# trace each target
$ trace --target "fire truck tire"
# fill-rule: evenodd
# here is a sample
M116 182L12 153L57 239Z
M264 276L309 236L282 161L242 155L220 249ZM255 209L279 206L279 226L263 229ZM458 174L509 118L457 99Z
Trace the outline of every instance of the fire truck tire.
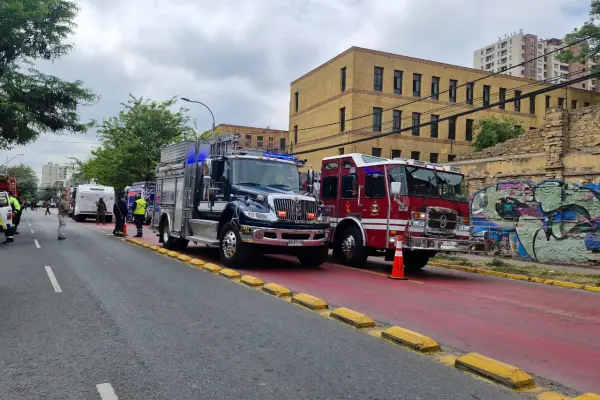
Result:
M178 250L178 239L170 235L170 230L168 224L166 221L162 223L159 231L162 238L162 243L164 248L170 250Z
M227 222L223 227L221 231L219 243L219 252L220 258L224 265L230 268L240 268L247 267L248 261L253 259L252 246L246 243L242 242L238 230L232 222Z
M429 261L430 255L426 253L421 252L407 251L403 251L404 266L406 271L417 271L425 267Z
M366 263L368 256L362 237L360 230L355 226L349 226L340 237L340 240L335 245L335 250L337 256L338 254L341 262L349 266L362 267Z
M298 259L303 266L316 267L320 266L326 261L328 254L328 247L324 246L315 250L311 250L304 254L298 255Z

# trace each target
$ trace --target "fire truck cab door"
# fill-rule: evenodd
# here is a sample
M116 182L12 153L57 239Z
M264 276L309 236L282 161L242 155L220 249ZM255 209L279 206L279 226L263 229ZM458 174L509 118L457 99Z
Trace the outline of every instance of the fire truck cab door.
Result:
M367 240L367 245L379 248L385 248L388 228L388 203L386 197L386 182L385 171L383 167L376 167L374 168L365 168L365 173L361 173L359 181L360 187L360 204L363 223L365 229Z

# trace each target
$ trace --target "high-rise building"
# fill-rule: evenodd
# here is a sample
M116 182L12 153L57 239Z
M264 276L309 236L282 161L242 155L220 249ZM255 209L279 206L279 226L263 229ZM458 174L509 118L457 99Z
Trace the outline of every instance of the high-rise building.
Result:
M52 187L58 181L65 181L67 177L68 166L62 165L55 163L50 162L42 167L42 178L41 187Z
M551 107L579 108L597 104L600 97L599 93L573 88L563 88L536 95L526 94L545 88L551 88L550 84L502 74L491 77L490 73L475 69L362 48L352 47L292 82L290 86L290 101L288 147L315 168L319 168L323 157L355 152L388 158L402 157L442 163L454 160L455 156L472 152L472 142L476 137L477 121L484 118L508 116L514 118L517 124L527 130L539 127L544 122L546 110ZM493 104L488 108L458 117L451 116ZM509 101L518 96L526 96L518 101Z
M553 84L562 82L580 77L590 73L586 70L594 64L590 62L588 66L577 63L564 63L557 59L558 53L551 53L566 44L560 39L541 39L536 35L523 33L522 29L518 32L504 35L495 42L475 51L473 61L474 68L487 72L493 73L498 72L503 74L541 81L546 81ZM585 81L576 83L570 86L586 90L599 91L590 79ZM508 70L518 64L525 64L519 68ZM535 59L543 56L543 58Z

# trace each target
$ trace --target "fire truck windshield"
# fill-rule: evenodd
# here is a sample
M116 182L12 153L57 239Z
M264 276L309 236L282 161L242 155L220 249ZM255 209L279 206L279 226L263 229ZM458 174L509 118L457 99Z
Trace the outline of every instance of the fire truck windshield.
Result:
M233 185L257 185L274 187L278 187L291 190L299 190L300 184L299 176L296 165L290 163L272 160L265 160L246 158L233 159Z
M465 180L463 175L437 171L430 169L416 167L410 166L406 166L406 180L407 194L411 195L440 198L455 201L467 201Z

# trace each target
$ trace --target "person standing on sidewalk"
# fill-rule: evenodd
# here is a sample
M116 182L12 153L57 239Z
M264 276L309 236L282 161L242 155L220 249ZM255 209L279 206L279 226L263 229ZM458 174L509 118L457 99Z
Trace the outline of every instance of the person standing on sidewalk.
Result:
M128 214L127 204L122 196L114 205L113 209L113 213L115 216L115 229L112 233L116 236L124 236L124 225L126 224L127 212Z
M65 232L64 232L67 224L67 220L69 216L69 204L67 200L67 194L64 192L58 205L58 218L59 222L58 233L58 240L66 240Z
M147 202L143 199L142 199L140 195L136 195L134 204L133 205L133 212L134 220L137 230L137 234L135 237L141 238L143 235L143 225L145 217L146 211Z
M106 215L107 207L103 199L104 198L100 198L98 202L96 203L97 207L97 226L101 221L104 226L106 224L105 219L106 219Z

